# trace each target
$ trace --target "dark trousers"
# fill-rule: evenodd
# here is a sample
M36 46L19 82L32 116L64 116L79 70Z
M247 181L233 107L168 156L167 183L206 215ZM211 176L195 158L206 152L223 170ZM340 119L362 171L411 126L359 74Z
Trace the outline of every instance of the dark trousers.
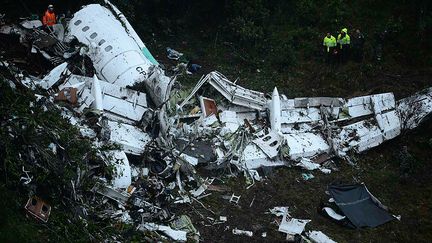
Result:
M335 61L335 47L330 47L328 50L327 47L324 48L325 62L328 64L333 64Z
M348 45L339 45L338 47L339 51L338 49L339 62L341 63L344 63L348 61L350 52L350 46Z

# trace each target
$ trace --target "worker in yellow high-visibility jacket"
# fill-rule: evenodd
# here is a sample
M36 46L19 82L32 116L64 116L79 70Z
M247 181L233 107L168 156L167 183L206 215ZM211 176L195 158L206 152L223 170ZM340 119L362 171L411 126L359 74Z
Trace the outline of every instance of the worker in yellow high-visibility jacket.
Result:
M323 40L323 45L325 49L326 61L328 63L332 62L334 53L334 50L337 45L337 43L336 38L329 33L327 33Z
M343 28L338 36L337 41L339 52L340 61L342 62L346 62L348 58L350 47L350 35L349 37L347 28Z

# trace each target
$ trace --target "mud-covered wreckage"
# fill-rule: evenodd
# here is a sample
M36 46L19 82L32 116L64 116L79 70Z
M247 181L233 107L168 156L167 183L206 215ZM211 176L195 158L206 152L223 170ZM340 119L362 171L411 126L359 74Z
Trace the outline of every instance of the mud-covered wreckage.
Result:
M1 26L0 33L19 35L21 43L27 46L34 53L40 53L57 67L41 79L30 76L17 75L23 85L36 90L44 89L49 102L55 102L63 116L80 129L82 136L88 137L97 149L106 144L118 144L118 149L100 152L101 157L116 168L116 175L109 183L101 177L94 189L97 193L111 199L121 205L131 204L148 214L138 222L139 230L156 230L175 240L186 241L186 231L152 223L156 218L160 220L169 218L169 213L146 199L145 192L135 181L142 176L150 177L153 189L163 191L165 187L178 188L177 196L170 195L174 203L187 203L202 195L213 180L200 178L193 167L202 164L210 168L233 168L243 172L253 181L261 179L256 169L260 167L292 165L301 166L307 169L319 169L326 173L331 171L328 167L330 159L335 156L349 159L351 153L359 153L374 147L401 134L405 130L416 128L432 111L432 87L398 101L391 92L345 99L328 97L290 98L279 94L276 87L270 96L264 93L247 89L230 81L222 74L216 71L203 76L192 90L184 91L176 83L176 78L167 76L123 14L107 0L105 5L93 4L85 6L75 14L54 32L50 33L40 30L40 20L26 21L16 26ZM213 88L212 98L204 97L203 86ZM169 178L176 178L167 186L154 178ZM121 219L125 221L131 220L127 210L122 210ZM196 188L187 192L186 184L195 180ZM97 121L89 125L88 118L89 113L97 117ZM132 164L129 160L138 158L144 163ZM2 67L12 66L6 62L1 62Z

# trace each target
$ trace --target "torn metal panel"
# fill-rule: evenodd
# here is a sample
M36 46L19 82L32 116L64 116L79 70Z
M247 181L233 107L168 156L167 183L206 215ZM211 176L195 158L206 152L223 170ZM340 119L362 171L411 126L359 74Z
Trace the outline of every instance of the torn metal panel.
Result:
M325 97L316 97L308 98L310 97L305 97L303 98L295 98L294 100L294 104L293 104L295 108L301 108L318 107L322 106L331 107L340 107L344 105L345 101L345 100L341 98Z
M238 129L240 125L237 115L238 114L234 111L225 110L219 113L219 118L223 126L222 130L226 129L227 131L223 133L232 133L238 130ZM222 136L224 135L222 134L221 134Z
M300 234L303 232L306 225L306 224L310 222L312 220L308 220L300 219L290 218L285 214L283 217L278 229L278 231L286 233L290 235L293 235Z
M371 100L373 111L376 114L391 110L393 110L395 108L396 104L395 99L393 93L385 93L381 94L371 95Z
M125 152L137 155L139 155L144 152L145 147L147 143L151 141L151 136L134 126L128 124L120 123L112 121L107 121L106 127L103 128L110 130L110 141L115 143L121 145Z
M127 188L131 185L132 181L131 168L129 164L129 161L126 155L123 151L115 150L110 150L112 151L107 151L103 152L104 155L110 165L114 166L114 173L113 178L111 182L114 189L123 189Z
M266 167L281 166L286 165L284 161L277 158L271 161L268 157L257 145L253 144L248 144L245 148L242 153L242 155L240 159L240 161L236 162L232 161L230 162L236 164L241 167L245 167L248 169L255 169L261 167Z
M100 80L99 83L102 94L102 104L104 112L110 118L114 120L123 121L131 120L137 122L141 120L145 112L148 110L147 105L146 94L141 92L122 87ZM78 103L80 104L79 110L81 111L86 108L89 108L95 100L94 96L91 92L91 88L92 78L74 75L71 75L71 77L67 79L65 83L59 86L59 88L72 87L76 87L80 88Z
M189 101L202 86L203 85L208 82L212 86L227 99L232 103L238 105L258 110L265 110L267 106L267 100L265 97L264 93L259 92L247 89L240 86L230 81L222 74L216 71L213 71L208 74L200 79L188 97L180 104L180 109L189 102Z
M307 123L312 123L320 121L322 119L320 109L318 108L295 108L293 109L286 109L282 110L282 117L281 122L284 124L288 124Z
M35 196L34 196L30 198L29 199L24 208L34 217L39 220L40 220L45 223L48 222L49 217L51 212L51 206L39 198Z
M337 242L331 239L326 235L320 231L309 231L309 232L305 234L313 241L311 242L318 243L337 243Z
M398 101L397 106L397 110L400 117L402 129L412 129L418 126L426 117L432 113L432 88L428 88L421 91L411 96Z
M378 126L374 124L375 119L373 118L363 121L362 121L346 126L342 128L341 132L337 135L333 141L337 148L340 156L343 156L346 151L353 149L358 152L361 152L381 144L384 140L383 134Z
M151 66L148 70L148 77L145 81L145 87L147 92L151 98L154 103L159 107L168 102L170 95L172 87L175 82L175 77L171 79L165 75L162 69L156 66Z
M393 139L399 135L400 135L401 131L401 126L400 119L396 111L394 110L393 110L388 112L380 114L377 114L376 117L375 117L379 127L380 128L385 140Z
M58 82L59 82L62 77L65 77L71 74L67 67L68 64L66 62L57 66L53 69L50 72L50 73L43 78L38 85L42 88L45 89L49 89L53 86Z
M280 147L283 141L283 137L273 130L267 134L263 136L253 140L253 144L254 142L270 159L274 158L278 155Z
M372 114L373 113L372 109L371 100L370 96L360 96L362 97L358 97L352 98L347 100L346 107L347 112L350 117L358 117Z
M348 111L348 115L351 117L359 117L367 115L370 115L374 113L379 113L390 110L395 108L395 101L393 93L384 93L382 94L371 95L365 96L357 97L349 99L348 100L344 109Z
M259 110L264 110L267 104L267 100L263 93L247 89L240 86L230 81L224 76L218 72L214 71L207 75L209 76L208 82L226 98L231 102L235 104Z
M125 205L129 198L129 195L125 193L120 192L108 186L103 185L97 182L92 190L98 193L115 201L122 205Z
M198 164L198 158L191 156L188 155L184 153L182 154L180 154L179 157L183 160L187 162L193 166L199 165Z
M175 241L180 241L185 242L187 239L187 232L185 231L179 230L175 230L167 226L162 225L158 225L154 223L144 223L139 225L137 229L143 231L158 231L162 232Z
M330 151L330 147L324 138L320 134L308 133L301 133L297 134L284 134L287 144L289 148L289 155L291 159L296 160L303 157L309 158L322 153L326 153Z
M179 151L182 151L182 154L185 154L191 157L196 158L198 163L207 163L214 160L215 156L213 152L212 143L211 141L205 140L196 140L192 142L184 139L175 139L174 143Z

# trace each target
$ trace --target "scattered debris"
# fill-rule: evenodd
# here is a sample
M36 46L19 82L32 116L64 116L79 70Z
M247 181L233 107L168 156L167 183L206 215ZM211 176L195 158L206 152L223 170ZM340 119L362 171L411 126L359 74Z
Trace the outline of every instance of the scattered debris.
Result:
M392 92L345 99L336 97L288 98L274 88L271 95L245 88L216 71L204 75L190 92L177 87L176 76L168 76L144 44L125 17L113 4L106 0L101 4L87 4L66 21L64 33L56 36L42 31L40 21L25 21L19 26L2 25L1 32L5 35L18 35L21 43L26 49L43 57L55 66L48 74L40 78L29 75L9 62L0 62L1 67L11 71L16 80L10 82L11 87L24 86L37 92L37 102L45 102L44 110L57 110L90 141L101 163L82 170L78 167L77 178L71 181L73 200L85 201L80 186L84 176L92 179L93 203L105 205L97 217L105 219L113 219L135 226L136 230L161 232L175 241L199 240L199 233L187 215L175 216L170 209L173 205L184 204L191 206L196 202L213 215L211 219L195 213L213 225L227 222L227 217L216 214L200 200L213 194L206 191L227 192L229 202L237 205L241 197L236 195L225 185L212 185L217 178L202 178L195 169L204 165L207 169L223 169L234 175L242 173L246 177L248 189L266 178L257 172L259 167L298 166L311 171L316 169L328 175L335 168L328 165L333 157L349 158L349 154L363 152L399 135L405 130L417 127L432 111L432 87L397 102ZM322 212L338 221L348 220L353 227L375 227L396 218L362 185L329 186L333 201L342 214L330 207L323 207ZM309 220L295 219L289 215L288 207L275 207L269 212L283 218L278 229L292 239L302 233ZM37 197L31 197L25 207L29 214L47 223L52 208ZM307 233L314 242L334 242L318 230ZM22 166L21 185L26 186L33 184L33 175ZM63 156L63 147L53 141L48 148L50 155ZM167 47L168 58L182 62L183 53ZM194 63L181 63L181 67L194 74L201 66ZM254 232L232 229L233 234L252 237ZM310 173L302 173L304 181L315 177ZM206 85L206 93L200 89ZM268 235L264 232L260 235L264 238ZM248 206L253 205L255 196Z
M253 236L253 232L251 231L240 230L236 228L232 230L232 233L235 235L246 235L244 236L252 237Z
M301 234L304 230L305 227L307 223L311 221L312 220L306 220L291 218L289 220L287 216L284 216L282 220L278 230L281 232L283 232L292 235Z
M318 243L337 243L331 239L326 235L320 231L310 231L305 234L313 241L311 242Z
M239 200L240 200L241 196L237 196L233 194L232 195L229 201L231 203L238 204Z
M36 219L40 220L45 223L48 222L49 217L51 212L51 206L39 198L35 196L31 197L30 197L25 206L25 208L29 214L36 218Z

